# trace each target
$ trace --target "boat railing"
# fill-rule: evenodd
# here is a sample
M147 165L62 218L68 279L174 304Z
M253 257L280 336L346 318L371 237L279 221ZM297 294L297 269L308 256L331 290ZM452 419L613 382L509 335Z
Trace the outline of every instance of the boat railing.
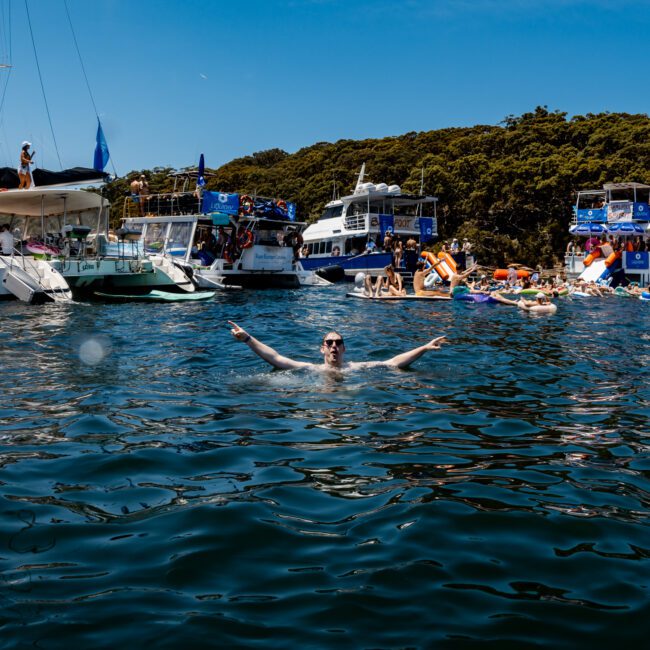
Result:
M129 195L124 198L123 209L123 218L136 217L141 216L148 217L201 214L201 197L195 192L171 192L165 193L135 196Z
M367 229L366 221L367 214L359 214L357 215L349 215L345 217L344 226L346 230L351 231L362 231Z
M14 247L8 261L6 255L2 258L5 264L10 270L14 267L19 267L41 283L44 279L45 276L42 268L37 265L32 257L24 254L20 249Z

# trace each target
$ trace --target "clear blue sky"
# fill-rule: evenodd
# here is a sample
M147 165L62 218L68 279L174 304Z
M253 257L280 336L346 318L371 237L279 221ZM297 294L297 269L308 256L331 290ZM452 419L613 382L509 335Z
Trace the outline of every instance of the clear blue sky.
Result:
M543 104L571 115L603 112L647 113L650 101L647 71L650 60L650 1L644 0L216 0L66 0L85 67L117 173L160 166L184 167L196 164L202 151L208 167L216 167L236 157L275 147L291 152L318 142L370 138L473 124L499 124L507 114L519 115ZM96 119L69 27L64 0L27 0L46 97L63 167L92 166ZM0 0L2 26L1 63L12 63L0 119L0 165L16 166L21 140L31 140L41 166L56 170L60 167L47 116L23 0ZM8 70L0 70L1 90L5 88Z

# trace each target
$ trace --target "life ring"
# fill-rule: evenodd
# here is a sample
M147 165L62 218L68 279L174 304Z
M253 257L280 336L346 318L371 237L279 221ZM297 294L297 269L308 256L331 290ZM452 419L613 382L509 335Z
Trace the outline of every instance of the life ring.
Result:
M282 200L278 200L276 204L279 209L284 212L287 212L288 208L286 201Z
M249 214L253 211L254 205L254 200L248 195L242 195L240 198L240 206L242 210L245 214Z
M254 239L251 230L246 230L238 236L237 239L238 247L241 249L246 249L252 247Z

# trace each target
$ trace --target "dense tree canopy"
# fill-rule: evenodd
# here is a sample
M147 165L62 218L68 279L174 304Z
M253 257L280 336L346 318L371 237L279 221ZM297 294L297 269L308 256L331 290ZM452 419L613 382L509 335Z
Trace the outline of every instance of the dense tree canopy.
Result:
M341 140L335 143L318 143L290 154L278 149L259 152L232 161L211 172L206 188L222 191L253 193L296 201L300 220L313 221L320 213L325 203L332 198L334 183L342 194L352 191L361 164L365 161L368 180L400 185L404 191L419 192L423 173L425 193L439 197L439 232L442 240L455 236L470 237L482 262L502 265L506 260L551 266L565 247L572 208L577 190L599 188L606 182L633 181L650 184L650 118L645 114L588 114L567 119L567 114L538 106L533 112L506 117L501 125L437 130L371 140ZM134 172L128 178L115 180L105 190L113 205L113 219L121 217L122 201ZM158 168L146 172L152 193L172 190L171 170Z

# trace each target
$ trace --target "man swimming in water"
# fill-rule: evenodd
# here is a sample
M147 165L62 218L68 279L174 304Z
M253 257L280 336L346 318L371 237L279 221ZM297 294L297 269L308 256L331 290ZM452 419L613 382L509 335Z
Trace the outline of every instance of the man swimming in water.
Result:
M227 322L232 326L231 332L234 338L248 345L250 349L268 363L279 369L300 369L333 370L355 369L375 367L406 368L428 351L439 349L446 336L438 337L423 345L384 361L356 362L344 362L345 345L342 336L334 331L328 332L323 338L320 351L323 355L323 363L319 364L297 361L279 354L277 351L253 337L231 320Z

